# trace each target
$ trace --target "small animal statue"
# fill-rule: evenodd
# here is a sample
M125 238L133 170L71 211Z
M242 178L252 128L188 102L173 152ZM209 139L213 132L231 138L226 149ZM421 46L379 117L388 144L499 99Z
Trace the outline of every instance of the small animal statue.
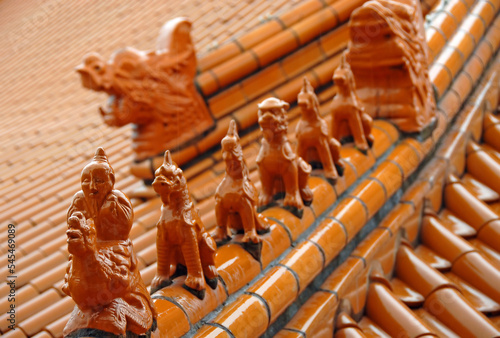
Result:
M216 288L218 274L215 264L216 243L206 230L191 200L186 181L182 171L172 160L170 151L166 150L163 164L156 170L155 179L152 185L155 191L159 194L162 201L161 216L157 224L157 272L151 284L151 293L171 284L173 279L187 270L187 276L184 282L184 287L200 299L205 298L205 278L208 285L214 289Z
M269 225L267 219L262 215L256 212L255 206L258 199L258 192L250 179L248 169L243 156L242 148L239 142L239 137L235 121L231 119L227 134L221 141L222 149L222 157L226 164L226 174L216 190L215 197L215 210L217 225L217 229L214 236L217 242L224 242L231 239L231 229L244 232L242 242L246 244L251 254L258 259L260 258L260 248L253 248L254 245L259 247L262 241L259 235L269 231Z
M366 154L369 148L373 144L374 140L373 136L371 132L373 120L364 110L361 102L357 96L355 90L355 81L350 67L345 58L343 53L339 67L335 70L333 78L334 83L338 88L338 94L333 98L331 106L332 122L332 137L343 142L354 139L354 144L360 151Z
M133 124L132 143L135 157L131 167L131 173L150 185L154 177L154 168L161 166L165 149L178 149L202 137L215 126L214 120L203 99L195 87L194 80L196 73L196 52L190 36L191 24L187 18L177 18L169 21L163 26L158 37L156 49L151 51L142 51L129 47L116 51L107 62L102 56L96 53L91 53L84 56L83 63L76 68L81 78L83 87L94 91L106 93L109 97L107 104L99 109L105 123L110 126L119 127L130 123ZM155 197L154 191L142 188L140 192L146 196L139 196L139 191L133 192L136 197Z
M287 102L274 98L267 98L258 105L258 120L263 136L259 153L256 160L258 167L262 188L258 204L260 211L270 206L275 198L279 198L284 196L283 207L288 209L298 217L302 217L304 205L309 206L312 202L313 194L307 182L312 169L310 165L294 153L287 137L287 125L286 112L290 106Z
M336 139L329 136L327 123L321 117L319 111L319 100L315 94L314 89L306 77L303 78L303 86L298 96L297 102L301 110L301 118L298 123L296 130L297 146L297 155L304 159L314 167L320 167L324 170L324 175L331 184L335 184L339 175L343 176L344 165L340 160L340 143Z
M81 181L82 189L76 194L68 211L68 224L67 237L69 260L62 291L73 298L76 305L63 333L65 337L112 336L134 336L149 337L156 326L156 314L155 309L145 285L141 278L132 244L128 237L133 220L132 204L121 191L113 189L115 177L112 169L102 148L96 151L93 161L83 169Z

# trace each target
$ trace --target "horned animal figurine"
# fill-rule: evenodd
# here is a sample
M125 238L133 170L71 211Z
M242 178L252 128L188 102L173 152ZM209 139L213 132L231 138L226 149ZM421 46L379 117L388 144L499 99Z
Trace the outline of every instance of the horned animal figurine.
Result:
M185 178L181 169L172 161L170 151L166 150L164 158L164 163L155 171L155 179L152 185L155 191L159 194L162 201L161 216L157 224L158 231L157 236L157 272L151 284L151 293L171 284L172 279L187 272L187 276L184 283L184 287L199 298L203 300L205 293L205 278L208 285L214 289L216 288L218 273L214 262L217 245L214 240L205 229L197 211L192 203Z
M231 239L231 229L238 231L243 231L244 235L242 241L245 245L244 246L256 259L260 260L261 243L262 241L258 235L269 231L269 225L267 219L262 215L256 212L255 206L258 199L258 192L250 179L248 169L243 156L242 148L239 142L239 137L235 121L231 120L227 134L222 140L222 157L226 164L226 174L216 190L215 197L215 211L217 223L217 229L215 235L216 241L222 243Z
M352 138L356 147L362 152L366 154L369 148L375 142L371 132L373 120L364 110L362 103L359 99L355 91L355 81L350 67L345 58L343 53L339 67L335 70L333 78L335 84L338 88L338 93L333 99L331 104L332 124L331 134L335 139L339 140L343 143L348 141Z
M312 169L310 165L294 153L287 137L287 125L286 112L289 107L287 102L274 98L269 98L258 104L258 120L263 136L260 150L256 161L258 166L262 189L259 199L258 206L260 211L272 205L273 200L284 197L283 206L288 209L298 217L302 217L304 205L309 206L312 202L313 194L307 182Z
M297 155L304 159L315 168L322 168L325 176L331 184L335 184L339 175L343 176L344 165L340 160L340 142L328 135L328 127L326 122L321 117L319 111L319 101L308 79L305 76L303 86L298 96L297 102L301 110L301 118L296 128L297 146Z
M114 173L102 148L98 148L92 162L83 169L81 177L82 190L76 193L67 215L68 230L67 237L69 260L62 291L73 298L76 304L63 333L65 337L88 337L133 336L149 337L156 326L156 314L155 309L139 271L138 264L129 235L133 220L133 212L131 203L121 191L113 189L115 181Z

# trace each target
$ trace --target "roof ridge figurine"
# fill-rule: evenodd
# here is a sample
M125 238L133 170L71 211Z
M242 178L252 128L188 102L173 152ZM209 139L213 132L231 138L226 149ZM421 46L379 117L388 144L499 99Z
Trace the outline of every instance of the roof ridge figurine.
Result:
M80 74L83 87L108 94L107 106L98 108L105 123L110 126L118 127L131 123L133 126L132 143L135 159L131 166L132 174L150 184L154 178L154 170L161 165L164 151L168 149L181 149L202 137L215 126L215 122L204 100L198 92L194 84L194 78L196 74L196 58L195 49L190 36L191 26L189 19L180 17L170 20L162 27L158 38L156 51L140 51L129 47L116 51L107 63L98 53L91 53L84 56L84 61L76 70ZM134 191L134 197L153 197L157 195L150 189L144 188Z
M262 189L258 204L258 212L273 205L275 200L284 197L283 206L300 218L302 217L304 205L309 206L313 199L313 194L308 185L308 179L311 172L311 166L300 157L295 154L289 141L287 135L288 126L286 114L290 104L282 100L272 97L258 103L258 120L263 136L260 149L256 161L258 166Z
M210 287L215 289L217 285L218 272L215 266L215 255L217 247L214 240L205 229L200 217L191 200L186 181L182 171L172 160L170 151L166 150L163 164L156 170L155 179L152 185L155 191L159 194L163 204L161 208L161 217L157 224L157 272L151 284L151 294L171 284L173 278L188 273L184 283L184 287L199 298L203 299L205 295L205 279Z
M365 113L363 104L359 99L356 93L356 84L350 66L347 62L344 53L341 58L340 64L335 71L332 79L339 90L332 100L331 107L332 120L331 125L331 133L332 137L344 143L353 139L356 148L365 154L374 142L374 138L371 132L373 121L371 117Z
M67 239L69 255L69 261L62 289L64 293L72 297L76 305L64 330L64 337L102 337L132 335L149 336L156 328L156 312L148 292L140 274L138 264L129 235L133 220L133 212L131 203L121 191L113 189L115 181L114 172L102 148L98 148L92 161L84 167L81 176L82 190L76 193L67 214Z
M356 90L359 97L364 104L366 112L373 118L385 118L391 121L404 133L424 139L430 135L436 124L436 102L434 89L429 77L428 47L425 36L424 22L420 0L395 1L391 0L373 0L367 2L353 11L349 22L350 38L347 51L347 57L356 81Z
M218 243L223 243L231 239L232 235L230 230L233 229L238 232L242 231L244 235L241 240L244 248L248 251L259 261L262 244L262 240L258 235L269 231L270 228L267 219L256 211L256 205L258 198L258 191L250 180L248 168L245 161L237 130L236 122L231 119L227 134L221 141L222 149L222 157L226 164L226 170L225 175L218 187L215 193L215 211L217 227L214 237Z
M336 182L339 175L343 177L344 165L340 159L340 142L334 138L329 136L327 123L321 116L319 110L319 101L312 86L306 77L304 77L302 89L298 95L297 101L298 105L301 109L301 117L296 127L297 149L297 155L304 159L315 168L322 168L326 178L333 186Z

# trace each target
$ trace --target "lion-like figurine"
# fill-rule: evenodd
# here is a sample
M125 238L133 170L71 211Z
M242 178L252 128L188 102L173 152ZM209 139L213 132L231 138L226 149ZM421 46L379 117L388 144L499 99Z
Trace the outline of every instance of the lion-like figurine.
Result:
M92 162L82 170L82 190L76 194L69 209L67 221L68 225L67 237L69 260L62 291L73 298L76 305L63 333L65 337L108 336L149 336L156 326L154 306L140 274L132 243L128 237L133 220L132 204L121 191L113 189L114 181L114 173L103 150L99 147Z
M215 264L216 243L205 229L200 217L191 200L186 181L182 171L172 160L170 151L166 150L163 164L156 170L155 179L152 186L159 195L163 203L161 210L161 217L157 224L158 231L157 236L157 272L151 284L151 293L171 284L173 278L187 271L187 276L184 283L184 287L199 298L203 299L205 295L205 280L211 288L216 289L218 273Z
M308 206L312 203L313 195L311 190L308 186L308 179L312 169L311 166L300 157L295 154L287 137L287 131L288 125L286 115L289 105L287 102L274 98L269 98L258 104L258 120L263 136L259 153L256 161L258 166L262 189L258 202L259 212L272 204L274 198L279 198L284 196L283 206L299 217L302 217L304 205Z
M370 115L365 112L362 104L355 91L355 81L350 67L343 53L339 67L335 70L333 78L334 83L338 88L338 92L333 99L331 104L332 124L331 133L332 137L342 142L346 142L352 138L356 147L365 154L375 141L371 132L373 121Z
M252 244L259 245L262 241L258 234L264 233L269 231L269 225L267 219L262 215L256 212L255 206L258 199L258 192L249 177L249 171L244 159L235 120L231 120L227 134L221 141L222 149L222 157L226 164L226 174L216 190L215 197L215 211L217 223L217 229L214 236L217 242L224 242L231 239L231 234L230 229L244 232L242 242L251 245L247 249L258 259L261 251L257 248L252 248Z
M331 184L335 184L339 175L343 177L344 165L340 160L340 144L338 140L329 136L327 123L321 117L319 111L319 101L308 79L304 77L303 87L298 95L297 103L301 109L301 118L298 123L296 130L297 146L297 155L303 158L314 167L320 167L324 170L324 175Z
M156 50L147 52L128 47L115 52L107 63L98 53L91 53L84 56L84 61L76 70L80 74L83 87L94 91L105 92L109 97L106 107L99 109L105 123L110 126L119 127L130 123L133 124L132 142L135 158L131 168L132 174L150 184L154 176L154 170L161 165L164 151L168 149L179 149L195 141L215 126L214 120L203 99L195 87L194 80L196 73L196 53L190 36L191 24L187 18L177 18L167 22L162 28L158 38ZM151 190L152 195L156 196Z

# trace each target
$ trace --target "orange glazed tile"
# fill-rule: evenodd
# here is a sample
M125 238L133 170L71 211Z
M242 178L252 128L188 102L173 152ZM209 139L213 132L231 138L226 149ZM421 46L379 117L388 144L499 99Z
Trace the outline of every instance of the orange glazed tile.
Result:
M427 40L426 38L429 48L429 57L428 59L430 63L433 59L437 56L441 50L446 44L447 38L442 32L440 28L432 27L434 26L429 26L426 30L426 34Z
M451 131L448 135L446 139L443 143L442 148L437 152L436 156L443 158L447 160L451 170L448 170L448 172L457 175L461 176L465 169L465 161L466 139L466 135L460 132L456 131Z
M452 271L473 286L498 303L500 303L500 291L498 288L498 281L500 277L500 271L486 258L478 252L470 252L459 257L453 265Z
M241 106L247 102L247 98L240 85L235 85L231 87L212 97L208 101L208 105L212 113L216 118L220 118L226 115L230 112Z
M371 168L375 162L375 159L372 153L369 151L367 155L365 155L358 150L352 147L342 147L340 153L341 158L346 160L350 162L356 169L356 173L358 177L360 176Z
M425 245L421 244L414 251L418 258L429 266L439 271L449 271L452 266L451 262L437 254L431 249Z
M21 322L26 319L30 316L39 312L48 306L57 302L62 298L60 294L55 290L49 290L28 301L21 304L16 298L16 321L17 323ZM0 332L6 332L11 324L8 320L11 314L5 313L0 317Z
M400 300L409 307L414 308L420 307L424 303L425 298L417 292L410 288L403 282L397 278L392 278L390 282L392 287L392 293Z
M500 252L500 221L496 220L488 223L481 228L478 234L477 238L494 249L498 252Z
M431 81L434 85L437 91L437 95L439 98L443 95L450 84L453 80L449 71L445 65L439 64L434 64L430 69L429 73L429 77Z
M486 143L494 148L495 150L500 151L500 120L492 114L487 113L484 118L484 123L483 138Z
M385 203L387 198L384 186L379 181L373 180L364 180L353 190L350 196L354 196L358 198L364 202L364 204L368 210L368 215L370 219Z
M279 64L273 64L263 69L256 74L251 76L240 83L241 92L248 100L252 100L257 98L271 90L277 86L287 81L286 70L282 68ZM227 108L226 111L230 111ZM288 57L287 59L292 58ZM253 106L256 108L256 105Z
M23 338L28 337L22 330L18 329L14 330L11 330L8 332L2 335L2 337L13 338Z
M158 314L157 320L158 328L159 328L158 332L162 332L172 337L178 337L188 332L190 328L189 320L184 312L178 306L167 300L161 299L157 299L153 298L153 302L156 310Z
M187 315L191 324L197 323L202 318L226 300L227 295L221 282L218 282L215 290L210 287L206 286L206 293L204 299L202 300L195 296L189 291L183 287L185 276L175 278L172 285L156 291L154 295L157 297L166 297L175 300L182 308Z
M427 334L432 334L431 330L426 326L424 322L391 293L391 291L383 284L374 282L370 284L368 294L365 313L368 317L375 322L386 332L392 336L399 336L404 332L404 336L417 337Z
M491 337L500 335L500 330L493 324L483 314L472 308L468 302L464 298L456 288L442 288L435 291L427 297L424 306L427 311L435 316L440 321L461 336L466 336Z
M434 27L435 26L440 27L443 32L448 39L452 37L453 34L457 28L457 23L455 18L449 13L445 11L439 11L441 12L436 12L436 17L435 17L432 22Z
M500 313L500 305L493 300L489 297L483 292L473 287L462 278L452 272L449 272L444 275L457 286L464 297L470 304L473 308L482 313L488 316L494 315Z
M392 270L392 264L394 260L395 244L393 239L397 237L392 235L385 229L379 228L375 228L368 237L363 240L352 252L351 256L363 258L367 266L371 265L371 262L385 256L387 252L389 255L389 262L381 266L387 265L384 269L384 273L390 273Z
M294 25L291 28L298 37L301 45L303 45L318 36L326 32L330 29L338 25L337 17L335 12L334 14L328 7L317 12Z
M273 207L268 209L261 213L266 217L276 220L285 225L289 230L292 236L292 240L295 241L305 230L311 225L314 220L314 217L310 208L304 208L304 213L302 219L298 218L290 212L284 209L277 207Z
M466 253L474 250L474 248L467 242L450 231L442 224L438 218L425 215L423 219L421 231L421 241L427 246L439 255L453 264L457 258Z
M260 295L265 301L270 311L270 322L272 322L295 300L298 295L298 283L293 273L288 269L282 266L276 266L268 272L253 285L248 289L248 293Z
M258 336L264 333L269 324L269 315L265 305L262 301L255 296L247 294L244 294L232 303L226 306L213 322L217 323L227 328L232 333L234 337L245 337Z
M69 313L72 311L75 305L74 301L69 297L65 297L58 302L49 306L48 307L18 324L18 327L22 329L27 335L32 335L39 331L48 324L52 322L60 317Z
M381 182L385 187L386 192L388 197L392 196L403 184L403 175L402 171L398 165L389 161L381 162L370 176L376 179Z
M272 220L268 220L270 225L270 232L261 236L262 240L261 261L263 269L270 264L282 253L290 247L291 243L291 239L287 229L283 226L277 223Z
M333 220L327 218L320 223L313 233L309 235L308 240L313 242L320 246L325 256L325 265L327 265L345 246L347 242L346 233L342 226L337 221Z
M363 316L363 317L359 322L358 324L362 331L366 338L367 337L374 337L387 338L392 337L387 333L368 317L367 316Z
M400 230L409 219L414 216L415 212L413 206L407 203L399 203L394 207L388 215L384 217L384 219L380 222L379 227L384 228L389 230L393 236L397 235Z
M435 61L436 64L439 64L445 67L447 71L451 72L451 79L453 79L461 68L465 60L463 60L462 51L459 51L454 48L444 48L438 57Z
M422 295L427 299L427 296L436 289L452 285L444 276L421 260L407 245L400 245L396 258L396 276L411 288Z
M499 253L481 241L476 239L472 239L468 241L480 252L493 264L494 264L497 269L500 269L500 253Z
M311 176L308 181L308 185L312 190L314 195L313 200L311 207L314 211L315 215L319 216L337 200L335 191L331 185L326 182L323 178Z
M337 309L338 303L335 294L320 291L313 294L301 308L297 312L284 328L278 335L278 338L286 329L297 330L304 333L306 337L332 337L334 331L333 324L334 323L333 319Z
M442 324L439 320L424 309L423 308L419 308L414 310L415 314L421 318L426 324L429 327L440 337L457 338L461 337L458 335L449 328Z
M375 158L379 158L393 143L392 139L391 139L389 134L385 132L385 130L376 126L375 122L371 132L374 138L374 142L371 148L371 152L372 151Z
M285 258L279 263L288 267L295 272L295 274L298 278L300 292L305 289L310 282L320 273L324 265L324 257L321 249L312 242L304 241L287 254Z
M468 155L466 161L467 165L467 169L473 176L496 192L500 194L500 163L498 162L486 152L480 146L470 140L467 146L467 151Z
M368 220L368 211L358 199L348 196L340 201L340 202L329 216L331 216L340 222L344 225L348 235L348 242L352 239L366 223Z
M269 64L279 58L293 51L299 47L297 40L294 34L291 30L287 30L281 32L257 45L252 48L251 53L258 59L259 65L264 66ZM249 72L245 74L249 74Z
M326 57L323 50L321 48L319 42L315 42L298 50L289 56L284 59L278 64L269 67L278 67L281 71L281 77L285 76L282 82L285 82L287 78L289 79L295 77L299 75L305 70L307 70L309 65L313 65L323 61ZM261 82L260 86L264 85ZM329 36L333 34L334 33L330 33Z
M256 260L246 251L239 245L230 243L218 248L215 259L215 264L218 268L219 275L221 276L225 283L229 294L234 293L257 276L261 269L259 262Z
M321 47L324 51L329 56L333 55L342 50L346 47L349 40L349 32L348 25L342 25L336 29L320 37L318 41Z
M305 335L301 332L288 330L288 329L285 328L281 330L275 335L273 336L276 338L303 338L304 336Z
M448 46L451 48L455 48L461 52L462 52L464 56L466 55L470 55L474 50L475 46L475 42L472 37L468 34L467 35L467 31L460 30L456 32L453 38L449 43ZM464 59L462 62L465 61Z
M231 338L232 336L226 331L218 327L206 324L199 329L194 336L195 337L202 337L221 338Z
M339 299L346 298L350 303L354 314L360 314L364 307L367 290L366 288L368 280L366 270L361 259L353 257L349 257L329 276L321 286L319 290L329 290L337 293Z

